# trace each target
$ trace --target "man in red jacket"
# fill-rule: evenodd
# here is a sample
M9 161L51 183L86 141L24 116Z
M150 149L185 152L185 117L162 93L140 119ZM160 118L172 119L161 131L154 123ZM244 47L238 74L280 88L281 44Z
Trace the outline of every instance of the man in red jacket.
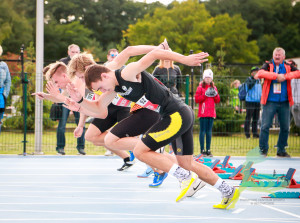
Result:
M287 146L287 142L289 133L290 113L290 107L294 104L292 96L291 84L291 80L295 78L300 78L300 72L292 65L288 64L284 61L285 57L285 50L279 47L274 49L273 54L273 59L269 62L267 62L263 65L261 70L255 75L255 79L264 79L263 87L262 91L261 104L263 105L262 118L262 122L259 140L260 151L262 155L267 156L268 151L269 147L268 143L269 135L269 130L272 124L273 119L275 114L277 113L280 126L280 131L277 144L277 157L290 157L290 155L286 152L285 147Z

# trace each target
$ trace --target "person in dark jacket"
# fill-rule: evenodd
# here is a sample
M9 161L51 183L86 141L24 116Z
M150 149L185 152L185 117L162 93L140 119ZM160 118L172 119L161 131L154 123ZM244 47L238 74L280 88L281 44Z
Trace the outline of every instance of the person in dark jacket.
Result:
M154 70L152 74L155 77L159 80L175 95L181 97L180 89L181 83L181 78L182 74L180 69L179 66L175 65L173 61L167 60L160 60L159 64L158 65Z
M260 102L262 90L262 88L260 80L255 80L254 77L257 72L258 72L259 68L257 67L252 67L250 72L251 76L246 80L246 90L247 92L245 102L246 100L246 117L244 127L245 134L246 138L250 138L250 128L251 118L252 120L252 128L253 138L259 138L258 129L258 123L260 111Z

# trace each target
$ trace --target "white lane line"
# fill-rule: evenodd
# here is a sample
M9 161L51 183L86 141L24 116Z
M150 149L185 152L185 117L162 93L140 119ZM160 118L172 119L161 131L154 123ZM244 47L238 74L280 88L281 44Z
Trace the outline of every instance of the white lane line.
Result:
M261 206L263 206L267 208L272 209L279 212L292 216L300 219L300 215L297 215L290 212L279 209L268 205L265 205L261 204Z
M98 217L92 218L86 218L88 217L80 218L52 218L52 219L47 216L44 218L21 218L23 219L12 218L0 219L0 221L12 221L16 220L21 221L21 220L28 221L45 221L49 220L53 221L72 220L76 221L81 220L111 220L109 221L116 220L114 221L121 220L121 221L128 220L160 220L158 219L167 220L175 220L184 219L203 220L207 219L224 220L238 220L239 222L247 220L252 221L283 222L295 222L299 221L294 219L288 218L244 218L228 217L220 216L222 217L215 216L211 217L199 216L182 216L174 214L172 215L159 215L151 213L149 214L140 214L122 213L88 212L62 211L53 211L21 210L0 210L0 212L23 212L30 213L28 212L37 213L46 213L69 214L77 214L84 215L82 214L91 215L109 215L108 217L96 218Z
M201 198L207 197L207 195L203 194L195 197L198 199L202 199Z
M99 174L83 173L49 173L39 173L35 174L21 173L13 173L5 174L1 173L0 176L116 176L120 177L123 176L136 175L136 173L117 174L109 173L105 174L103 173Z
M240 213L246 209L244 208L239 208L231 213L236 214Z

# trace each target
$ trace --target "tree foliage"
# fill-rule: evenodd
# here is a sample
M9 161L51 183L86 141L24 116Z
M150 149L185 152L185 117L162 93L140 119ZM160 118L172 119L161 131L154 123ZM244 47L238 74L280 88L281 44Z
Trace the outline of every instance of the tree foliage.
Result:
M128 40L131 45L140 44L157 44L167 37L173 51L188 54L191 48L195 52L206 51L214 56L221 46L225 54L225 62L248 62L253 63L258 62L258 49L256 41L249 41L247 40L252 31L247 28L247 22L242 19L240 15L236 15L231 17L227 14L212 17L203 4L199 4L197 0L190 0L180 3L174 1L171 9L163 8L157 8L152 15L148 14L142 19L138 20L136 24L130 25L125 34Z
M5 51L15 52L19 52L22 43L29 43L32 39L32 31L33 29L28 19L24 16L24 12L19 11L15 8L14 1L8 0L2 0L0 6L0 43L3 47Z
M287 57L295 57L300 55L300 49L294 46L300 45L300 22L299 24L300 18L299 14L300 6L300 2L291 0L216 0L210 0L208 1L203 1L207 9L213 16L222 15L227 13L231 16L239 14L248 22L247 27L252 30L249 40L258 40L258 44L260 49L260 54L259 54L261 61L268 59L272 56L272 52L270 55L270 47L280 46L287 50Z

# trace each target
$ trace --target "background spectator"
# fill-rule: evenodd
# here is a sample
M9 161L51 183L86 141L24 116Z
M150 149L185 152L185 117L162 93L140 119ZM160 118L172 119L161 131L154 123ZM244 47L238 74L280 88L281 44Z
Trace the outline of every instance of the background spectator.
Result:
M230 96L230 105L234 108L237 113L240 113L240 102L238 96L239 91L238 88L240 86L241 82L238 80L236 80L231 83Z
M293 116L295 123L296 126L299 127L300 127L300 79L293 79L292 81L291 79L292 96L293 96L294 104L291 108L291 112ZM288 64L289 63L296 68L297 68L297 64L292 60L287 60Z
M62 117L59 121L59 122L57 130L57 145L56 150L58 154L65 155L64 146L65 148L65 133L67 121L68 118L70 113L70 110L64 107L62 107ZM68 65L73 56L80 53L80 49L78 45L74 44L70 44L68 48L68 56L64 58L63 58L59 60L67 65ZM81 137L77 138L77 149L79 153L80 154L84 155L86 154L84 150L85 144L85 140L84 136L85 132L85 128L83 128L83 133ZM80 113L78 112L73 112L75 119L77 126L80 118Z
M199 103L199 107L198 116L200 124L200 130L199 137L201 153L205 156L212 156L210 148L211 144L212 132L213 122L216 117L215 103L220 103L220 97L214 84L213 79L213 73L211 69L208 69L203 72L203 81L199 83L199 85L197 88L195 96L195 103ZM206 151L204 151L204 138L206 134Z
M0 64L0 132L1 134L2 121L4 114L6 105L6 101L8 97L10 91L11 81L11 76L7 65L5 62L1 61ZM1 44L0 47L0 56L2 56L3 50Z
M252 67L250 73L251 76L246 80L246 90L247 92L245 102L246 100L246 117L244 127L245 134L246 138L250 138L250 124L252 118L252 128L253 138L259 138L258 129L258 123L260 112L260 102L262 90L261 84L259 80L254 79L255 74L258 72L259 68L257 67Z
M107 57L107 61L103 64L105 65L109 62L113 61L116 56L117 58L118 53L119 54L118 50L113 48L114 49L109 49L108 52Z
M181 97L181 95L179 91L181 82L181 78L182 74L180 69L179 66L175 65L174 66L174 62L169 60L160 60L159 64L156 67L153 72L153 76L157 78L159 80L174 94L180 97Z
M260 133L259 142L260 151L262 155L266 156L268 152L269 146L268 142L269 138L269 130L272 124L273 118L276 113L278 114L278 118L280 126L280 130L277 145L277 157L290 157L290 155L286 152L285 147L287 146L287 142L289 134L290 114L290 107L294 104L292 96L291 83L291 79L298 78L300 77L300 72L292 65L288 64L284 61L285 57L285 50L282 48L275 48L273 52L273 59L269 62L264 63L261 70L255 75L255 79L264 79L263 87L262 91L261 104L263 105L262 120L262 124Z

